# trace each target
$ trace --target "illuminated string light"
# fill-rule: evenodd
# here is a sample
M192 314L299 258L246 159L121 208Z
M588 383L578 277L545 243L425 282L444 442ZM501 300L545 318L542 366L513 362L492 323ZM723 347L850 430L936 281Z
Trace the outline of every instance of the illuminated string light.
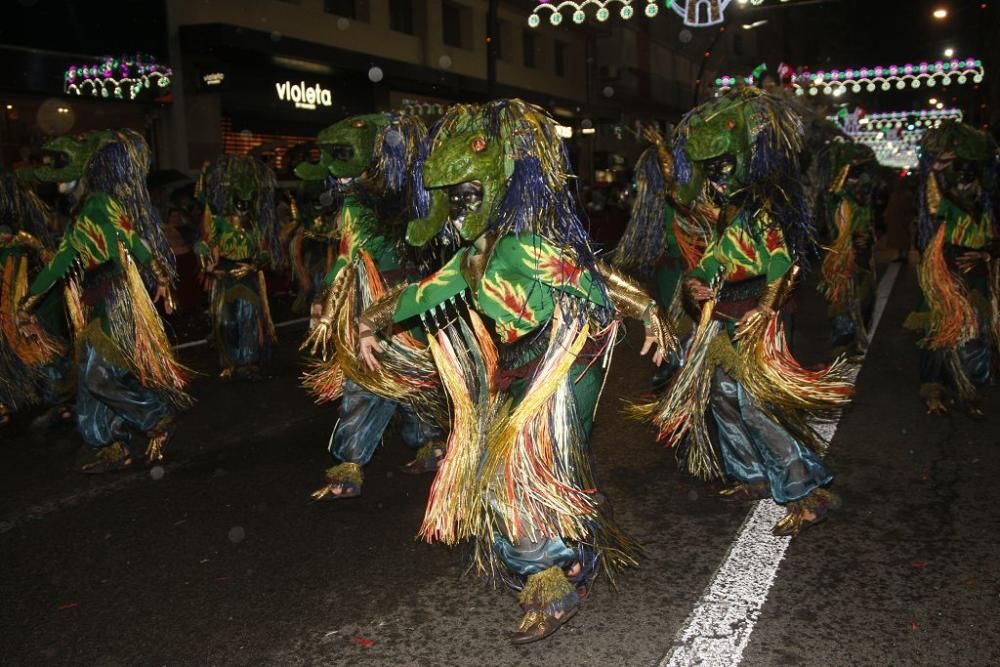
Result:
M927 109L867 114L855 122L851 122L855 114L845 114L829 117L828 120L836 123L854 140L872 147L879 164L896 169L911 170L917 169L919 162L919 147L926 132L931 128L938 127L946 120L962 120L964 115L960 109Z
M540 0L528 19L528 26L536 28L541 25L546 11L548 22L554 26L560 26L568 17L574 24L582 24L587 20L588 11L592 11L595 19L600 22L606 22L614 11L621 19L629 20L639 13L648 18L655 18L660 13L660 0ZM665 5L683 19L684 25L697 28L714 26L724 22L724 12L733 0L668 0Z
M640 0L562 0L558 1L540 0L528 19L528 26L535 28L541 24L543 11L548 11L548 20L551 25L556 26L560 25L564 19L563 11L566 10L574 23L581 24L587 20L587 10L593 9L595 18L601 22L607 21L611 16L613 10L617 10L618 15L623 19L628 20L634 16L636 9L632 4L638 4ZM656 0L645 0L645 6L642 12L648 17L655 17L659 12L659 7Z
M805 71L791 76L791 84L798 95L837 94L885 91L928 86L977 83L983 82L985 72L981 60L969 58L928 63L867 67L852 69L811 72ZM724 76L716 79L715 87L723 91L740 83L754 84L753 76L744 77Z
M158 95L169 92L173 74L172 69L156 62L152 56L140 55L133 56L123 56L119 58L107 57L98 63L89 65L71 65L64 74L64 93L82 96L86 94L96 97L134 100L146 90L155 89Z

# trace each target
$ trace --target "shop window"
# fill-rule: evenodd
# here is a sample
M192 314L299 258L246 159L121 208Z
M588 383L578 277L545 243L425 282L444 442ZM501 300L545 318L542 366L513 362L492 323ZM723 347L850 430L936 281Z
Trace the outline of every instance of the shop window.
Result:
M524 66L530 68L536 68L536 58L537 44L535 32L525 30L522 37L523 57Z
M499 20L497 24L497 30L494 36L496 43L496 48L497 58L501 60L505 60L510 57L511 29L511 25L509 21Z
M324 0L324 12L340 17L367 22L370 14L369 9L369 0Z
M468 7L445 1L442 5L442 37L444 45L460 48L471 48L471 12Z
M556 76L565 77L566 75L566 64L568 48L568 44L557 39L554 43L554 68Z
M414 15L413 0L390 0L389 4L390 20L390 28L394 31L411 35L414 34Z
M324 0L324 12L351 19L357 19L357 8L355 0Z
M245 129L238 130L231 118L223 116L222 123L223 153L230 154L253 155L263 160L280 175L291 174L290 170L297 164L294 160L289 160L290 154L295 154L300 161L303 148L309 149L307 154L310 160L319 160L319 155L314 146L315 137L300 136L287 134L256 132Z

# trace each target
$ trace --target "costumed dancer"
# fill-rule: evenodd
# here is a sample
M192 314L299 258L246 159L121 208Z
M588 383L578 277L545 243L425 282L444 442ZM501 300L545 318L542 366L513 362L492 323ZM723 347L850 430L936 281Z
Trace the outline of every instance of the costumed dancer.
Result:
M828 313L831 319L832 340L836 357L842 354L854 357L864 354L868 343L868 322L873 311L876 282L874 253L875 241L873 199L875 184L871 170L876 165L874 152L867 145L851 142L834 142L827 157L833 161L835 177L828 190L835 236L822 262L820 289L828 303Z
M995 208L998 184L997 146L990 136L962 123L946 122L926 133L922 146L919 209L919 241L922 253L918 273L923 299L920 308L906 319L907 328L923 332L920 356L921 395L930 414L947 414L946 400L952 391L972 417L984 417L975 385L986 384L991 378L991 349L1000 342L1000 266L1000 232Z
M222 155L203 174L199 189L205 208L202 239L194 246L210 285L210 304L214 336L222 367L220 378L260 380L277 338L270 311L264 269L283 264L275 200L276 180L272 170L256 158L244 155Z
M68 383L70 333L66 325L63 295L57 291L50 292L37 307L36 314L40 328L27 335L18 327L18 310L22 299L26 296L31 279L52 254L52 240L48 225L52 213L33 191L12 174L2 174L0 178L0 426L8 424L12 413L32 406L43 405L56 407L61 419L72 420Z
M637 191L628 226L615 249L613 266L643 280L652 280L657 304L667 313L678 332L684 335L690 328L690 320L685 317L682 302L681 277L698 263L713 234L712 224L718 213L705 198L695 198L694 193L678 193L678 186L674 178L673 159L669 144L656 128L647 128L643 135L652 145L640 155L635 168ZM654 387L661 386L676 369L676 364L662 364L654 376ZM679 204L678 199L695 202L690 208Z
M842 360L819 372L803 369L789 352L780 314L799 267L812 247L811 215L800 180L796 156L803 138L800 120L781 99L749 87L732 91L689 112L678 129L674 163L679 183L704 178L708 193L720 210L716 236L697 266L684 278L687 296L697 307L698 324L686 347L682 366L658 401L636 408L636 415L652 419L667 446L678 446L678 459L687 471L703 479L730 478L738 483L722 492L724 500L739 501L770 497L787 508L787 514L773 527L776 535L793 535L826 517L836 500L826 488L833 479L818 455L825 445L808 421L847 402L853 390ZM716 443L711 440L709 418L717 425Z
M371 459L394 415L399 413L401 436L406 445L416 450L416 457L401 469L413 475L436 470L445 453L444 435L432 412L443 412L443 404L420 416L407 398L428 382L420 377L403 378L395 386L367 385L355 369L353 331L358 313L386 291L419 275L408 256L403 237L414 191L414 165L427 133L419 117L385 112L344 119L323 131L319 137L320 163L297 165L295 174L306 181L331 182L341 203L335 220L340 246L335 260L325 278L323 311L302 347L322 357L305 376L304 385L320 403L341 398L339 420L330 439L329 450L338 463L326 471L327 483L313 494L315 499L334 500L360 496L364 467ZM405 338L410 354L419 354L426 346L409 334Z
M636 548L604 513L592 468L589 435L621 315L644 320L647 334L643 354L653 348L657 363L677 344L664 313L649 295L628 278L595 259L577 213L568 156L552 118L539 108L517 100L499 100L482 106L454 105L432 132L431 147L421 177L431 196L430 215L409 224L407 240L417 246L437 236L447 224L465 244L441 269L421 281L390 292L366 311L359 324L360 354L375 375L396 372L386 361L395 339L380 342L372 334L417 318L429 333L428 345L451 409L448 452L435 479L419 535L423 538L452 545L468 539L475 540L477 568L493 574L518 591L524 617L512 639L521 644L551 635L577 612L600 564L612 571L635 562Z
M69 287L67 309L77 331L78 369L76 411L78 429L92 455L82 471L97 473L160 460L178 410L191 404L186 392L187 372L176 360L153 301L163 301L168 314L171 308L170 286L175 274L173 260L145 185L151 159L149 148L142 136L130 130L92 132L79 141L65 136L48 143L46 150L62 154L68 163L62 167L38 167L34 176L42 181L56 183L75 200L74 214L53 257L34 279L21 308L20 320L26 331L38 325L33 313L49 291L62 282ZM147 285L155 286L155 299L151 299Z
M322 314L323 297L326 290L325 278L332 268L338 254L339 236L337 221L338 198L325 180L306 180L301 183L298 197L292 202L294 226L288 236L289 255L297 287L297 295L292 307L293 312L299 314L310 314L311 327Z

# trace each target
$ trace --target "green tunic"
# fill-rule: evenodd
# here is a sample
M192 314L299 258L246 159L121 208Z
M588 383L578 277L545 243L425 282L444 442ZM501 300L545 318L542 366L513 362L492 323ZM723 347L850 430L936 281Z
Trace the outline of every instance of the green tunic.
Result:
M350 195L345 198L336 218L336 222L340 237L340 243L337 257L325 280L327 286L332 285L340 270L358 259L362 250L368 253L372 258L380 272L398 270L401 266L397 245L380 232L378 219L375 211L363 204L357 196Z
M509 235L498 240L478 282L462 270L465 263L477 256L476 248L462 248L444 267L417 283L408 286L401 295L394 317L397 322L426 312L469 289L476 308L494 321L496 331L502 343L511 343L547 323L554 313L558 292L585 299L598 306L603 306L607 303L589 271L582 267L564 251L542 237L531 233L519 236Z
M742 223L742 218L745 214L741 212L708 246L700 262L689 274L709 284L721 270L725 282L737 282L765 275L768 286L782 278L792 265L791 258L782 233L776 226L766 225L761 214L753 220L752 234Z
M110 196L104 193L95 193L88 196L80 211L66 229L55 254L35 278L29 290L30 295L35 296L46 293L59 281L64 278L73 266L78 264L84 272L84 288L101 279L111 280L124 272L124 258L119 251L119 246L141 265L148 265L152 259L151 253L118 203ZM108 333L109 324L106 315L106 304L102 300L87 309L88 325L98 321L104 333Z

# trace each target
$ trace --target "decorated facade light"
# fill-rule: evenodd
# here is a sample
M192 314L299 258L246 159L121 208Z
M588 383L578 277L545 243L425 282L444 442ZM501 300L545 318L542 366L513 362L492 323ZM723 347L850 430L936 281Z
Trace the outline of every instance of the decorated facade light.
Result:
M954 84L982 83L985 73L982 60L969 58L927 63L866 67L814 72L805 71L791 75L790 84L798 95L833 95L839 91L857 93L865 92L888 91L894 89L918 88L923 85L933 87L939 84L946 86ZM753 77L724 76L716 79L716 87L721 92L740 82L753 83Z
M621 19L629 20L639 12L647 18L654 18L659 14L661 0L539 0L537 5L528 19L528 25L533 28L539 27L545 19L553 26L558 26L568 19L577 24L582 24L587 20L588 12L592 12L595 19L600 22L606 22L615 12ZM733 0L666 0L665 5L683 19L685 25L698 28L713 26L723 23L725 10Z
M581 24L586 21L589 9L593 11L594 18L601 22L607 21L615 11L622 19L628 20L632 18L636 11L635 5L642 6L643 14L651 18L656 16L659 12L658 0L540 0L528 20L529 27L539 27L543 20L543 15L547 15L548 22L555 27L563 23L564 13L576 24Z
M81 96L86 95L108 99L133 100L151 89L158 96L169 92L172 81L173 73L171 68L157 63L152 56L141 54L133 56L107 57L96 63L85 65L71 65L64 74L64 93Z

